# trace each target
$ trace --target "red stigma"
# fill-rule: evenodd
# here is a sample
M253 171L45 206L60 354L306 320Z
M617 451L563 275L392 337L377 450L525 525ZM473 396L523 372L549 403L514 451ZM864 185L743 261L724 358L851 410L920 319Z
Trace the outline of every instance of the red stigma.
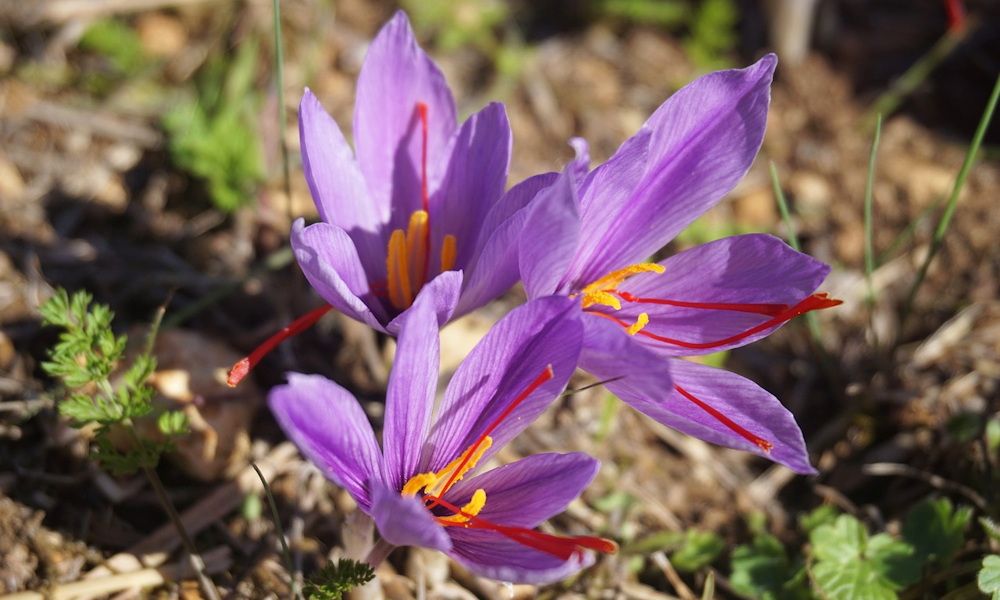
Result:
M675 389L682 395L735 433L754 444L762 450L769 453L774 444L750 432L727 417L722 412L707 404L679 386L675 385Z
M602 538L589 536L557 536L526 528L496 524L476 516L466 513L456 506L434 496L426 496L428 500L449 510L468 519L468 521L458 524L437 519L442 526L455 526L496 532L518 543L551 555L565 561L579 554L581 549L589 549L608 554L616 552L619 548L614 541Z
M658 299L637 298L630 294L615 291L616 295L628 301L662 304L685 307L724 310L771 315L770 319L756 326L729 337L715 341L699 343L683 341L655 334L645 330L640 330L635 333L666 344L693 350L708 350L734 343L781 324L795 317L811 311L836 306L843 303L839 300L831 299L824 292L810 295L794 306L771 304L752 304L706 303L686 302ZM611 320L628 329L630 324L609 314L593 311L586 311L591 314L598 315Z
M421 196L422 208L428 214L427 227L428 234L424 241L424 247L426 259L423 266L423 282L428 281L431 251L431 237L430 233L431 227L429 204L428 179L427 174L429 126L428 105L423 102L417 102L417 109L418 117L421 123L421 141L422 145L421 160Z
M959 32L964 28L966 20L966 13L962 0L945 0L945 4L948 20L948 30L951 32Z
M741 303L722 303L677 301L665 299L637 297L630 293L614 290L613 293L628 302L666 305L685 308L710 309L760 314L770 316L777 316L788 310L789 306L785 304Z
M237 362L228 373L227 385L234 388L259 363L261 359L274 349L279 343L303 331L312 325L331 309L332 305L325 305L304 315L269 338L255 349L251 354Z
M479 447L501 422L508 417L513 410L542 385L554 377L554 372L551 365L548 365L525 390L521 392L483 432L470 447L465 458L453 472L442 489L447 490L453 485L471 458ZM441 502L435 498L428 509Z

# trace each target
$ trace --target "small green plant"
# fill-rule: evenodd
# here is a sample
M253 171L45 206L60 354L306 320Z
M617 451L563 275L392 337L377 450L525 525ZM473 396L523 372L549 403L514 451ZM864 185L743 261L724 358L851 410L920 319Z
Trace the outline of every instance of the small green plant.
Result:
M154 492L177 531L198 577L202 590L210 600L218 600L219 594L204 570L204 562L193 543L155 470L161 456L173 446L174 439L187 431L187 419L180 411L165 411L156 419L163 439L154 440L140 436L136 428L136 420L152 413L153 388L146 382L157 366L152 354L152 344L163 313L162 309L151 329L144 352L135 357L130 367L124 366L127 342L126 336L116 336L112 330L114 314L107 306L93 303L93 296L81 290L71 297L61 288L39 310L46 325L61 327L63 331L42 367L47 373L61 380L68 389L67 398L58 404L59 409L77 428L96 423L93 454L98 463L113 473L122 474L142 470L152 486ZM124 432L127 442L125 451L120 449L109 438L113 431Z
M863 523L851 515L839 514L831 507L820 507L800 520L800 526L808 536L809 548L801 553L790 552L777 538L761 530L755 535L750 544L740 546L732 553L730 581L735 591L747 597L762 600L806 600L834 598L877 600L894 600L917 583L930 587L948 581L952 589L957 584L948 578L930 579L929 574L952 573L952 578L978 569L978 561L950 569L965 540L965 534L972 517L972 508L954 506L947 498L923 501L914 507L904 520L900 539L884 532L872 534ZM985 591L983 580L990 582L991 573L981 574L979 586Z
M262 146L256 121L259 99L253 88L258 60L258 44L251 38L239 46L235 57L230 61L220 58L212 59L200 72L197 97L185 99L164 115L162 123L169 136L170 155L179 167L205 180L212 202L222 211L231 212L247 204L264 177Z
M704 70L715 70L730 67L730 60L726 57L735 48L739 39L737 28L740 17L739 11L732 0L702 0L693 15L688 26L689 34L684 43L684 47L694 64Z
M144 51L139 37L133 28L116 19L104 19L97 21L90 25L79 41L79 47L83 50L97 53L105 57L113 68L123 75L129 76L134 75L147 63L148 59Z
M347 559L340 559L336 564L330 563L316 572L304 586L304 594L311 600L333 600L341 598L343 594L355 587L362 586L375 578L374 569L366 563Z
M123 367L127 341L125 336L115 336L112 330L113 313L106 305L92 304L92 295L79 291L71 297L61 289L40 308L44 324L61 327L63 331L42 367L48 374L61 380L68 389L67 397L58 404L59 411L78 427L96 423L94 457L103 466L115 474L122 474L156 466L161 455L171 448L174 438L186 431L187 423L182 411L165 411L156 420L164 439L154 440L139 437L135 429L135 422L152 411L153 388L145 382L155 369L156 362L149 349L135 357L130 367ZM115 428L125 432L130 443L128 450L117 450L109 436Z
M978 588L985 594L989 595L992 600L1000 600L1000 556L996 555L988 555L983 559L982 566L977 578Z
M593 10L597 13L638 23L671 27L680 26L690 19L690 11L687 3L680 0L594 0L592 4Z

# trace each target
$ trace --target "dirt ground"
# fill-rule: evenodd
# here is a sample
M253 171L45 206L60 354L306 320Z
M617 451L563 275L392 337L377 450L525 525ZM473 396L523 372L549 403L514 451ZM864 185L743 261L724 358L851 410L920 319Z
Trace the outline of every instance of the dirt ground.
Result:
M87 289L116 311L121 331L141 332L159 306L168 303L166 326L157 343L157 388L191 415L195 431L160 471L176 504L200 520L195 539L217 584L236 598L288 597L287 571L251 459L258 461L272 488L300 572L348 555L362 543L352 500L297 456L264 407L264 393L290 370L324 374L357 392L378 427L391 342L333 314L268 357L245 385L230 391L217 375L275 331L320 303L285 250L291 216L316 217L299 165L295 112L303 87L309 85L342 126L351 122L356 74L369 39L395 8L389 2L296 0L284 2L286 132L276 124L277 98L267 60L257 74L264 101L258 116L268 173L251 206L227 215L211 205L204 184L173 164L158 118L174 98L163 90L184 86L207 57L270 30L271 2L224 4L188 0L119 15L157 59L155 92L120 82L98 94L88 90L84 75L104 68L76 44L105 3L39 2L34 13L0 2L0 593L43 589L112 572L135 573L144 565L170 568L164 585L137 580L113 597L200 597L171 528L142 476L112 478L88 461L88 438L61 420L54 408L56 389L38 366L58 333L41 327L37 308L56 288ZM623 406L609 405L600 387L565 396L498 457L503 462L541 451L585 451L602 460L602 471L586 493L550 525L553 531L616 537L624 549L565 583L539 590L516 585L513 597L686 598L714 573L718 598L737 598L719 565L682 574L637 542L693 528L715 532L730 546L748 541L750 520L763 514L767 530L792 547L804 543L796 519L821 504L831 504L878 529L890 529L922 497L945 496L996 518L996 461L985 445L983 427L1000 411L1000 210L1000 163L994 150L973 168L948 233L904 324L900 315L966 152L970 122L977 119L993 79L965 76L965 104L956 108L950 69L925 82L882 129L874 189L875 302L870 304L864 274L863 200L873 130L863 124L867 109L911 57L926 51L947 26L935 8L923 12L911 36L881 39L877 24L859 19L856 2L840 2L839 31L823 33L801 64L780 63L764 147L750 173L730 197L668 251L738 231L764 231L786 238L767 169L774 162L804 251L835 266L823 288L844 305L817 313L822 345L813 344L804 322L794 322L767 339L730 353L725 364L778 395L797 416L820 475L805 478L746 454L713 447L667 429ZM509 184L541 171L558 169L571 155L566 139L580 135L590 142L595 165L609 156L670 93L699 74L680 40L657 26L566 16L547 30L537 14L516 70L500 75L484 51L434 51L465 115L495 95L506 102L516 140ZM472 576L437 553L398 549L361 597L507 598L504 586ZM446 377L487 328L521 299L516 291L444 330L442 362ZM744 28L742 65L764 52L762 32ZM278 141L292 145L291 198L283 190ZM744 3L744 23L760 25L764 18L754 3ZM972 535L963 552L973 556L987 547ZM887 1L870 18L898 16ZM581 373L570 388L593 383ZM957 432L971 418L973 435Z

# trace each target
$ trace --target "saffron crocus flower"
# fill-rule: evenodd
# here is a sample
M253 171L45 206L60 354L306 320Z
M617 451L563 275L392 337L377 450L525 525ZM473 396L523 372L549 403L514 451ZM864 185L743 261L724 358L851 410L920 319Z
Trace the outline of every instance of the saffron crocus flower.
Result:
M300 105L300 135L304 172L322 221L306 227L301 220L293 226L291 241L296 258L312 286L332 306L382 332L398 334L397 317L412 305L419 293L432 293L439 325L486 303L513 285L518 278L514 241L524 217L514 215L539 189L531 180L504 194L511 148L511 132L503 104L491 103L458 127L455 102L440 70L417 45L405 14L398 11L373 40L359 75L353 129L355 151L351 149L337 125L308 89ZM437 279L438 274L459 270L464 277Z
M607 382L609 390L659 422L711 442L764 455L801 473L812 473L801 432L790 413L772 396L751 381L723 370L688 362L662 359L719 352L762 338L796 315L840 303L815 293L830 267L767 235L734 236L699 246L654 264L644 261L730 191L748 170L762 142L776 57L770 54L749 68L710 73L678 91L604 164L590 172L586 143L574 139L577 156L536 199L521 239L520 262L523 281L530 299L555 294L578 298L584 311L585 339L580 366Z
M479 575L505 581L541 583L558 580L593 562L587 549L614 552L614 542L593 537L560 537L533 530L542 521L563 510L596 475L597 461L581 453L535 455L472 477L473 472L536 418L564 387L576 366L582 338L578 307L564 298L542 298L518 308L496 324L459 367L434 414L439 347L436 317L429 298L420 297L405 316L388 385L381 450L361 406L345 389L320 376L291 374L287 385L276 388L270 395L270 407L285 432L329 478L352 494L360 509L372 517L382 538L372 556L385 555L378 550L408 544L441 550Z
M397 335L401 316L421 294L431 294L439 325L479 307L500 295L519 279L515 242L526 217L524 208L548 179L532 177L504 193L511 150L511 132L503 104L491 103L458 127L454 100L439 68L417 45L405 14L400 11L385 25L372 42L359 75L353 127L355 150L351 149L339 127L308 89L300 103L299 128L304 174L322 221L308 226L301 219L292 225L291 242L294 254L309 283L328 304L309 313L264 343L230 371L229 384L236 385L276 344L304 330L332 307L384 333Z

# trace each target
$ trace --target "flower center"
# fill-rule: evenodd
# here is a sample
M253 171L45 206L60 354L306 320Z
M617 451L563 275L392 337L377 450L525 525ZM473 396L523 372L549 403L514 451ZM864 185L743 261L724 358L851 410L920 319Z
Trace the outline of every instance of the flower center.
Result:
M420 170L421 186L421 208L412 214L405 232L401 229L394 230L388 243L386 263L388 281L372 284L376 295L388 295L389 301L394 308L401 311L410 307L422 287L429 280L431 272L431 226L427 171L428 139L428 107L424 102L417 102L416 113L421 126L422 149ZM442 240L438 273L450 270L454 267L457 253L457 239L453 234L446 234Z
M735 343L811 311L839 305L842 301L830 298L824 293L812 294L793 306L773 303L734 303L685 301L662 298L639 297L617 289L628 278L641 273L664 273L664 267L654 263L641 263L617 270L584 287L580 293L584 312L608 319L625 328L629 335L639 335L663 344L693 350L709 350ZM654 333L645 329L650 322L648 313L641 311L633 324L599 309L603 307L617 311L622 309L622 301L631 304L669 306L680 308L738 312L762 315L766 320L745 330L721 339L705 342L689 342ZM706 412L727 428L768 453L774 444L754 434L738 424L721 412L679 386L674 386L677 392Z
M584 548L610 553L617 551L617 546L613 541L589 536L568 537L554 536L526 528L496 524L478 516L486 505L487 493L483 488L476 489L470 500L460 507L443 499L449 490L469 472L473 469L492 444L491 433L526 399L543 384L555 376L550 364L501 413L464 452L439 471L418 474L410 478L404 485L400 493L405 497L413 497L419 494L427 509L431 510L439 507L453 514L445 516L434 514L435 521L444 527L454 526L492 531L519 543L567 560Z

